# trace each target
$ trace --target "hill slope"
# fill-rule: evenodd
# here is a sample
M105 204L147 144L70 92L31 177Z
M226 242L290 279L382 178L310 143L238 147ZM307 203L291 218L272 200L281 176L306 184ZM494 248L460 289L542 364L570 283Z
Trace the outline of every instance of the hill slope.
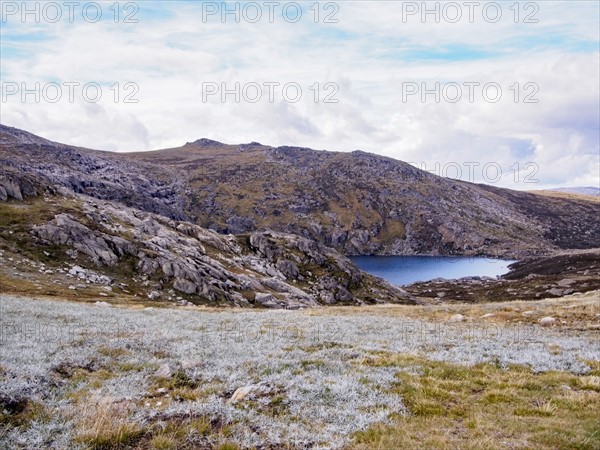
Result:
M222 233L238 234L261 229L271 229L303 236L322 242L346 254L479 254L517 258L567 248L591 248L600 246L600 205L583 199L556 198L441 178L400 161L362 152L338 153L291 147L270 147L255 143L231 146L202 138L178 148L147 152L119 154L84 149L54 143L13 128L2 126L0 130L0 162L1 166L0 199L31 193L33 180L46 186L58 186L98 198L121 202L129 206L179 220L187 220Z
M339 303L354 304L390 302L413 303L413 299L405 292L378 278L360 271L349 260L332 249L302 237L276 232L258 232L235 236L218 234L187 222L176 221L163 216L126 207L119 203L91 198L80 194L60 195L46 195L0 204L0 292L49 295L82 300L97 300L99 296L115 302L173 302L201 304L294 309Z

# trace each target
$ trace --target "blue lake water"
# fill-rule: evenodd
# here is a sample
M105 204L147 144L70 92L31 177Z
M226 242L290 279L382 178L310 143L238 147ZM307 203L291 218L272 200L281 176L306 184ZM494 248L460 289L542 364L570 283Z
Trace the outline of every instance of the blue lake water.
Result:
M495 277L509 272L508 265L516 261L508 260L503 260L481 257L419 256L359 256L350 258L358 267L367 272L385 279L389 282L396 285L404 285L420 281L428 281L436 278L453 279L472 276L482 276Z

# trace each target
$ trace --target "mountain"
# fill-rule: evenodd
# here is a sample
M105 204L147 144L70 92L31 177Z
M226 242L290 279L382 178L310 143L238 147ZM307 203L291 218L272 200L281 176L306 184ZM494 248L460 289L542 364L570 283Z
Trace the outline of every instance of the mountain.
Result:
M560 192L577 194L591 196L600 197L600 188L588 186L589 187L575 187L555 188L551 190Z
M516 258L566 249L600 247L600 204L581 198L562 198L446 179L418 169L404 162L360 151L341 153L294 147L273 147L256 143L229 145L207 139L200 139L177 148L135 153L111 153L59 144L11 127L0 126L0 160L1 166L0 199L18 198L48 189L55 192L64 189L100 199L112 201L175 220L187 221L223 234L248 233L257 230L273 230L302 236L334 248L346 255L369 254L450 254L483 255Z
M0 139L0 292L55 296L89 301L104 297L115 302L153 302L178 301L180 305L201 304L294 309L335 304L414 303L414 299L404 291L358 269L348 259L329 247L304 237L273 231L251 232L235 235L222 235L189 222L185 207L186 183L175 169L134 161L119 155L76 148L52 142L15 128L1 127Z

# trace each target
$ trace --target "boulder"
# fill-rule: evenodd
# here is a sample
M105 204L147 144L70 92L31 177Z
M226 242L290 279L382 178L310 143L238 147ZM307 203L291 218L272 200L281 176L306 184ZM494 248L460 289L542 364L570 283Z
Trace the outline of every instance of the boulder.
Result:
M280 306L279 305L276 300L271 294L263 293L256 293L255 296L255 302L267 308L277 308Z
M155 300L161 297L161 295L158 291L154 290L155 291L152 291L147 295L150 300Z
M161 365L159 369L155 372L155 376L161 378L168 378L172 377L175 372L175 368L174 367L170 365L165 363L166 364Z
M556 321L556 319L552 317L548 316L540 319L539 320L539 324L544 326L548 326L554 324Z
M465 318L462 314L456 314L454 315L448 319L448 323L453 323L462 322L466 319Z
M257 384L253 385L250 385L237 388L233 394L229 401L232 403L242 401L251 397L255 397L264 395L269 394L270 390L267 385L261 384Z
M275 265L278 270L287 278L297 279L299 273L299 269L295 263L286 259L279 259Z
M187 294L195 294L198 290L198 286L192 282L191 281L179 278L176 278L175 283L174 281L173 288L176 290L183 292Z

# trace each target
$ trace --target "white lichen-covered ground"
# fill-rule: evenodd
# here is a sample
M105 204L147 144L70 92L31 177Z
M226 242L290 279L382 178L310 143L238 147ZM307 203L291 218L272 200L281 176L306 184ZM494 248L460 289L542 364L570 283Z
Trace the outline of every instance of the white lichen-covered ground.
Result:
M0 448L75 448L82 405L104 402L123 406L129 420L142 426L185 417L209 417L213 424L228 427L227 441L237 443L239 447L340 448L347 444L353 433L406 412L402 399L389 389L397 380L398 367L368 364L369 359L382 352L415 354L430 359L470 365L487 360L502 367L514 364L528 365L535 371L559 370L582 374L590 370L585 361L600 361L597 335L586 331L565 333L556 328L522 324L502 325L468 321L456 323L427 321L387 314L384 306L379 314L339 313L334 310L269 311L213 310L198 308L130 308L3 296L0 300L0 400L21 399L45 406L44 420L35 418L25 427L0 428ZM182 381L180 396L164 388L156 372L163 369ZM219 443L220 436L208 434L189 437L189 443L203 449ZM242 401L229 401L236 388L253 385L252 394ZM186 385L194 386L194 395L184 395ZM404 370L419 372L417 364Z

